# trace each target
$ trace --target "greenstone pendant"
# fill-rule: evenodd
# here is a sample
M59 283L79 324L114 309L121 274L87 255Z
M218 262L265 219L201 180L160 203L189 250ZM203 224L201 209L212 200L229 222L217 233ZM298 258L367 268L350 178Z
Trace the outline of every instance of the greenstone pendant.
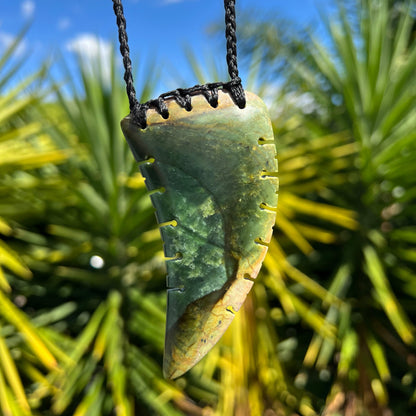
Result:
M192 111L187 111L171 99L166 101L170 116L167 120L154 110L147 110L148 127L141 129L127 116L121 123L124 134L137 161L149 161L140 166L149 190L153 191L151 197L161 229L167 267L168 298L164 364L164 373L167 378L176 378L190 369L215 345L227 328L244 301L256 278L267 250L275 220L275 211L266 209L277 205L277 163L271 123L264 103L254 94L246 93L247 103L244 109L238 108L227 92L219 91L218 107L212 108L202 95L192 97Z

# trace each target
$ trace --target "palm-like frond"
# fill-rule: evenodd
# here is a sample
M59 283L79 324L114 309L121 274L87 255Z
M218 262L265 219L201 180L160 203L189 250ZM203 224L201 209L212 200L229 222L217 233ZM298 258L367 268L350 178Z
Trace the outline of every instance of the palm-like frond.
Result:
M40 94L30 93L30 89L39 84L45 71L43 68L33 75L18 82L14 81L14 75L24 60L14 58L25 31L22 31L12 44L6 49L0 58L0 194L1 201L0 208L0 286L0 407L2 414L9 415L31 414L31 402L22 380L22 374L26 379L34 381L34 373L40 375L57 367L55 353L37 327L26 314L19 309L16 299L11 291L10 279L14 280L10 273L26 280L32 278L32 274L25 261L24 256L20 255L8 244L14 235L16 224L10 214L20 214L18 206L14 206L14 202L18 200L22 203L22 190L9 186L18 182L27 183L38 180L38 176L32 172L36 169L47 169L47 165L61 163L69 157L66 152L57 148L45 132L43 126L36 119L36 107L42 98ZM30 213L31 208L26 206L23 210Z
M354 210L334 206L328 199L332 187L347 181L348 169L356 156L357 148L349 132L324 135L320 128L310 141L307 121L289 100L286 107L289 111L281 112L282 104L271 103L271 114L274 127L278 152L280 189L278 207L263 206L262 208L277 211L276 230L264 263L265 270L256 282L254 291L231 326L228 333L212 353L193 370L199 375L212 374L212 369L217 368L221 370L221 385L233 384L233 389L221 389L217 414L263 414L267 409L266 403L274 402L273 411L296 409L303 415L314 414L314 407L309 396L298 391L286 376L282 361L275 349L291 357L296 340L280 340L278 323L296 324L300 318L316 331L322 341L334 345L338 342L336 322L327 318L327 313L334 315L343 304L338 291L329 290L288 261L288 254L300 260L313 253L315 243L323 244L337 243L341 229L355 230L359 227ZM255 77L250 77L255 83L245 86L249 90L260 90L267 95L267 86L256 82ZM200 83L207 82L197 64L192 59L191 63ZM226 79L215 72L210 78ZM255 62L252 67L255 73L258 67Z
M161 368L166 304L163 249L145 186L118 126L128 111L114 56L106 70L79 59L80 72L67 77L81 80L78 86L69 82L70 95L58 91L56 102L39 104L39 97L21 94L30 80L0 95L0 235L0 360L0 413L6 414L143 415L215 414L219 415L298 414L308 416L322 411L326 416L351 412L380 415L390 407L401 414L411 414L412 404L405 400L415 394L414 335L415 194L415 87L412 81L416 47L410 34L415 24L408 8L395 15L384 1L364 2L346 11L339 5L339 17L326 25L332 44L326 47L317 39L281 37L274 22L246 24L248 45L254 46L248 88L259 92L269 101L277 145L281 185L278 207L261 206L277 212L276 228L262 272L245 304L220 343L193 370L176 382L163 381ZM224 78L215 63L208 79L192 56L190 60L200 83ZM143 102L148 98L154 84L151 78L141 81ZM0 86L5 86L12 75L9 70L0 80Z
M263 37L269 67L274 71L273 63L279 66L283 59L288 79L284 91L298 97L308 94L314 108L303 115L304 122L311 130L305 134L313 147L317 131L326 131L330 138L340 127L346 131L346 141L333 154L342 154L339 174L331 175L334 181L325 176L326 169L320 169L320 182L325 184L323 188L316 187L313 198L335 204L354 215L343 223L351 231L341 233L342 249L333 251L332 256L339 258L337 274L326 266L324 258L313 266L303 263L321 284L343 301L331 305L326 314L326 321L338 327L337 338L330 340L316 330L304 359L305 369L301 371L297 379L300 387L308 386L308 367L312 366L335 379L325 415L355 407L357 413L369 411L379 415L388 405L390 387L389 380L394 380L396 387L406 370L405 360L399 358L404 351L407 357L414 348L414 310L409 305L412 292L404 289L399 279L409 281L415 277L411 264L414 239L409 228L414 218L414 164L407 159L414 151L416 93L413 75L415 42L411 35L414 22L411 12L411 2L401 7L399 16L383 1L371 2L356 2L347 13L340 1L338 19L327 20L327 28L331 44L324 48L322 41L314 38L307 43L307 49L295 40L287 47L279 42L280 50L273 49L274 45ZM401 372L392 367L392 359L399 360ZM302 202L296 197L290 207L295 208ZM311 148L301 161L310 159ZM409 387L402 386L399 390L403 394ZM302 216L308 212L302 209L297 214ZM287 209L282 195L283 213ZM399 241L397 237L403 233L407 236ZM296 128L287 135L298 134ZM391 342L396 335L401 341ZM283 172L281 186L284 190ZM364 403L363 397L371 398ZM308 246L303 241L304 251Z

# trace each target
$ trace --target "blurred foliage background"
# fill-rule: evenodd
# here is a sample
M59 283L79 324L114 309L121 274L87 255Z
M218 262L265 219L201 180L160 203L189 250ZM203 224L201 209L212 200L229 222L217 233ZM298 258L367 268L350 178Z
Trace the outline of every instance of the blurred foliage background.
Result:
M128 112L127 101L115 55L105 69L79 60L76 74L61 65L69 94L49 78L47 65L17 83L13 77L23 63L14 53L25 33L0 56L0 415L31 415L215 415L228 416L339 415L410 416L416 414L416 350L415 346L416 292L416 85L414 73L416 62L415 2L358 0L338 3L337 13L326 20L328 35L324 41L309 31L301 32L286 22L242 16L239 35L243 62L252 68L246 87L264 97L269 105L277 143L281 184L275 231L264 266L249 297L220 343L190 372L174 382L163 380L161 369L166 301L164 260L159 232L144 184L120 130L119 122ZM189 58L199 82L226 79L223 73L204 74L203 65ZM149 78L141 81L140 100L150 99L156 82L149 67ZM70 80L81 79L80 86Z

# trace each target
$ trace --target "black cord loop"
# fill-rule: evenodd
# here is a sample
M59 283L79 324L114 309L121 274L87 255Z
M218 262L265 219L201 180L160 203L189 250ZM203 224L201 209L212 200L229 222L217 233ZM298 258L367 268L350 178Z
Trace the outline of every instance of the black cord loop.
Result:
M172 97L177 103L188 111L192 111L192 96L200 94L204 95L208 103L214 108L218 106L218 90L222 89L228 91L236 104L240 108L244 108L246 104L245 94L239 74L237 63L237 53L235 0L224 0L225 15L226 55L228 70L231 80L227 82L208 83L203 85L196 85L190 88L183 89L181 88L162 94L157 98L142 104L137 99L133 80L131 59L126 28L126 21L121 0L113 0L113 9L117 19L120 48L125 71L124 78L126 85L127 96L129 100L130 112L134 122L143 129L146 128L147 123L146 118L146 113L148 109L153 108L160 113L163 118L169 118L169 113L165 100Z

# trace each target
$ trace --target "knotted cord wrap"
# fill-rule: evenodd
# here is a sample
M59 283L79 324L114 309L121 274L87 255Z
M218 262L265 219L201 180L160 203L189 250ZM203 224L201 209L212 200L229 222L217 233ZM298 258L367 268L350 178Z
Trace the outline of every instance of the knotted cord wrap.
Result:
M177 103L188 111L192 111L192 96L198 95L202 94L210 105L215 108L218 106L218 90L224 90L228 91L236 105L241 109L246 106L246 97L238 71L237 60L236 26L235 9L235 0L224 0L225 16L225 24L226 46L227 50L226 57L228 70L231 80L228 82L221 82L209 83L202 85L196 85L190 88L185 89L181 88L161 94L158 98L149 101L145 103L141 103L137 100L132 71L132 65L130 57L130 52L126 27L126 21L121 0L113 0L113 9L116 16L118 29L120 47L120 51L123 58L123 63L125 71L124 78L126 85L126 89L129 101L130 112L133 120L140 128L144 129L147 125L146 113L148 109L153 108L160 113L163 118L167 119L169 116L168 108L165 102L166 99L173 98Z

